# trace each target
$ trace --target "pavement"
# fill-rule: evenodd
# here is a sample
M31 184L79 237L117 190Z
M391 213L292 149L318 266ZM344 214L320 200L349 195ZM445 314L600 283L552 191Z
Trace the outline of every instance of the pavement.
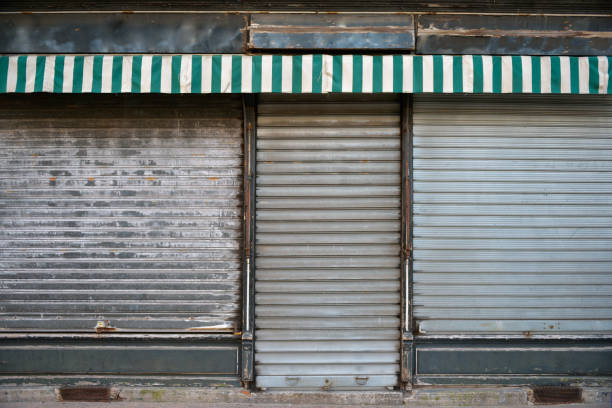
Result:
M583 403L555 404L533 404L533 391L528 387L429 387L415 388L411 392L391 391L345 392L339 391L286 391L250 392L240 388L220 389L199 387L139 387L133 386L113 387L109 388L110 401L103 402L61 401L59 390L52 386L0 386L0 407L15 408L189 408L286 408L290 407L305 408L324 408L331 407L354 408L360 407L393 408L403 407L410 408L500 407L509 408L530 407L539 406L549 408L612 408L611 398L612 392L609 387L581 387Z
M354 408L397 408L399 405L331 405L327 404L323 405L319 404L315 405L307 404L275 404L249 403L230 403L232 404L218 403L171 402L96 402L92 403L80 402L46 402L28 402L0 403L0 407L13 408L126 408L260 408L264 406L267 408L288 408L292 407L305 408L327 408L331 407ZM610 403L597 403L595 404L583 404L523 405L526 407L565 408L611 408ZM433 405L423 405L410 403L403 406L407 408L431 408ZM508 405L481 405L482 407L499 408L508 408ZM465 408L465 405L451 406L445 406L445 408ZM518 407L516 404L512 407Z

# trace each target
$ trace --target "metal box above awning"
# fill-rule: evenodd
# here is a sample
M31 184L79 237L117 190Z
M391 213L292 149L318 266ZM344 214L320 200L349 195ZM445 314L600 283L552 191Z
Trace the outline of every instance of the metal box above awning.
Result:
M26 92L79 93L334 93L515 93L541 94L611 94L612 56L574 57L562 56L418 55L228 55L186 55L16 55L0 57L0 93Z

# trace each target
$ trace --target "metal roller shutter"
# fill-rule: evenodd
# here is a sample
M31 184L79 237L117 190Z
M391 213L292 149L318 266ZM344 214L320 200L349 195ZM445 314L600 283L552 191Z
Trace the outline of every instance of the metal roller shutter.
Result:
M369 389L395 386L398 381L399 362L400 260L400 129L399 103L396 97L313 97L290 98L284 97L264 97L258 106L256 216L256 362L257 386L263 388L338 389Z
M86 96L36 95L25 97L11 96L0 99L0 223L0 262L2 281L0 288L0 326L4 331L93 331L98 320L108 320L111 327L125 331L233 331L239 316L239 293L241 264L242 158L241 102L239 97L207 98L188 96Z
M612 97L484 96L419 96L414 99L414 314L422 333L600 333L612 331Z

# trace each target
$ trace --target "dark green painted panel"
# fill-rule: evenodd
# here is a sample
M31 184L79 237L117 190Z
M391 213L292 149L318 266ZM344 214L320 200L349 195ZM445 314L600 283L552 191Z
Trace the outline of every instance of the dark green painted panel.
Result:
M219 388L240 387L241 383L237 376L195 376L191 375L175 376L119 376L115 375L91 376L37 375L13 376L4 376L0 375L0 385L15 386L69 386L86 383L92 386L148 386L177 387L214 387Z
M0 374L107 374L144 375L169 374L194 375L238 375L238 344L195 342L186 344L167 342L168 343L102 341L98 342L54 343L41 344L24 342L7 342L0 345Z
M525 376L507 375L503 376L499 375L474 375L470 376L462 375L420 375L415 377L415 385L461 385L465 386L474 385L487 385L530 386L561 386L565 385L570 386L586 386L597 387L595 386L607 387L612 384L612 379L609 377L587 377L565 376Z
M550 375L573 376L612 376L612 345L578 346L574 345L560 346L539 346L534 344L530 346L488 346L484 345L467 347L456 346L417 346L417 375Z

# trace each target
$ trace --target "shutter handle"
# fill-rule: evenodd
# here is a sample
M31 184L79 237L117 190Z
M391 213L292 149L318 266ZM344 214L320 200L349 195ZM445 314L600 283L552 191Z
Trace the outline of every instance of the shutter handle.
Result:
M369 377L365 376L356 376L355 379L356 384L359 385L366 385L369 379Z
M296 386L298 383L300 378L298 377L285 377L285 382L290 386Z

